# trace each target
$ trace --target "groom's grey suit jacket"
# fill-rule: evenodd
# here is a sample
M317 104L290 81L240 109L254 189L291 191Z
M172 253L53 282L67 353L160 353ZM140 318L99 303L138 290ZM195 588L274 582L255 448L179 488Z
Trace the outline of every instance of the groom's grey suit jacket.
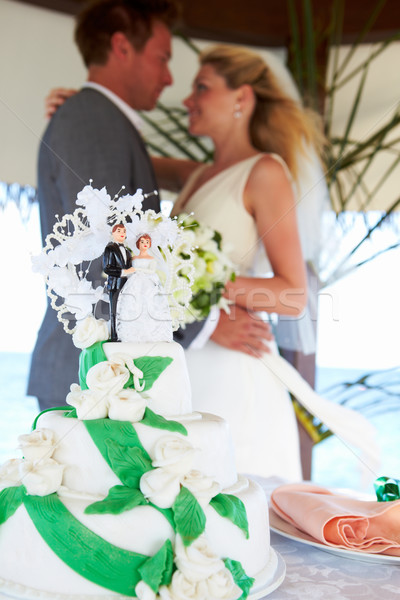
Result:
M38 167L38 194L43 242L52 229L57 215L62 216L75 210L77 193L92 179L94 188L100 189L105 185L112 198L125 185L124 193L133 193L140 187L146 194L158 188L147 150L138 132L125 115L107 98L96 90L84 87L79 93L67 100L50 121L40 144ZM65 398L71 384L78 381L78 370L79 350L74 346L70 335L64 332L61 324L57 319L56 311L49 305L39 332L32 358L27 394L40 398L43 407L65 405ZM100 258L95 265L91 266L91 277L94 287L104 284ZM149 196L145 201L144 209L160 210L158 196ZM108 311L104 305L96 315L107 319ZM193 338L200 325L187 338Z

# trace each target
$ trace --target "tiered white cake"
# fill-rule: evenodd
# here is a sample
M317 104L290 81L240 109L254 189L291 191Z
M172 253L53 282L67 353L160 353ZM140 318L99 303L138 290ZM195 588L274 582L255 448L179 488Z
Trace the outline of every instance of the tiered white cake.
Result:
M82 351L80 366L80 386L74 384L66 401L75 407L46 411L37 419L33 433L19 437L24 458L9 461L0 470L0 590L13 596L29 598L128 597L174 599L198 599L255 597L274 580L278 559L269 544L269 525L265 495L258 484L236 474L233 450L227 424L217 416L191 412L190 388L183 350L177 343L97 343Z

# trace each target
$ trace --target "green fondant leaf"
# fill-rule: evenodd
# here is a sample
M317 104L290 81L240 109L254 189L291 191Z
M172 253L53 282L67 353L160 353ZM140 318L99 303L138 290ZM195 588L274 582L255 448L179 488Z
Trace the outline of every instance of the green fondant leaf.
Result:
M56 406L58 407L53 407L42 411L37 415L32 425L32 431L36 429L38 420L42 414L49 412L58 411L64 411L64 417L77 417L76 413L76 409L69 406Z
M176 530L180 535L185 546L189 546L192 542L202 534L205 528L206 518L203 510L194 495L186 488L183 485L172 507L176 525Z
M141 505L145 505L149 504L140 490L131 488L121 485L117 485L109 489L108 495L104 500L93 503L86 507L84 512L87 514L112 514L116 515Z
M210 505L222 516L228 518L244 532L246 539L250 538L249 537L248 523L246 509L244 504L240 499L233 495L227 494L218 494L210 501Z
M134 428L130 422L107 419L96 419L83 421L87 430L103 457L122 482L130 487L138 487L139 480L142 474L152 468L150 457L144 449Z
M186 428L180 423L176 421L166 419L160 415L157 414L147 407L146 408L145 413L141 423L148 426L156 428L163 429L173 432L177 432L183 435L187 436L188 434Z
M140 479L144 473L152 469L152 462L145 450L139 447L130 448L112 440L106 440L105 445L107 449L108 462L123 484L132 488L139 488Z
M173 360L171 357L151 356L143 356L138 358L134 359L135 366L143 372L143 378L145 381L145 385L143 391L148 391L161 374ZM133 377L132 374L124 387L130 387L134 388Z
M23 485L4 488L0 493L0 525L7 521L8 518L11 517L23 502L23 498L26 493L25 487Z
M139 569L143 581L156 593L157 593L161 585L167 585L171 582L173 570L173 550L171 541L168 539L157 553L146 561Z
M103 348L104 341L101 342L97 342L88 348L83 349L80 354L79 359L79 380L82 390L88 389L86 382L86 377L88 372L90 368L99 363L108 360Z
M235 583L243 592L242 596L237 600L245 600L248 596L251 588L255 580L247 575L244 570L240 562L229 558L224 560L225 565L231 573Z
M94 533L73 516L55 494L42 497L25 495L24 504L37 530L43 539L51 549L62 561L79 574L88 580L112 591L129 596L135 596L134 590L141 577L137 569L149 558L144 555L126 550L113 545Z

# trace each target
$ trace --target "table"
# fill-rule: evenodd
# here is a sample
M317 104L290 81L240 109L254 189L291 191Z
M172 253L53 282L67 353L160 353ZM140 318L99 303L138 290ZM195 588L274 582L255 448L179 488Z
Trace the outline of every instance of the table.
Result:
M267 596L268 600L377 600L400 600L400 566L378 564L339 557L308 545L285 538L275 532L271 532L271 546L282 556L286 564L286 576L284 581L278 589Z

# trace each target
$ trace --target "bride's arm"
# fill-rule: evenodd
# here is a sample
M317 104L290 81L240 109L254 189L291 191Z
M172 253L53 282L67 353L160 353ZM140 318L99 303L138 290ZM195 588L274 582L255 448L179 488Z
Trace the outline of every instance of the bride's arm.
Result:
M299 316L306 306L307 294L306 271L301 249L297 225L295 201L292 185L282 164L271 157L266 156L255 165L245 189L244 200L247 209L255 219L260 238L264 246L274 274L271 278L256 278L238 277L235 282L228 283L226 295L238 305L250 311L264 311L286 315Z
M49 93L45 99L45 114L46 118L50 119L54 115L57 110L68 98L77 93L78 89L60 88L52 88Z
M188 160L152 156L151 158L157 181L160 188L175 192L180 192L189 177L193 172L199 166L199 162Z

